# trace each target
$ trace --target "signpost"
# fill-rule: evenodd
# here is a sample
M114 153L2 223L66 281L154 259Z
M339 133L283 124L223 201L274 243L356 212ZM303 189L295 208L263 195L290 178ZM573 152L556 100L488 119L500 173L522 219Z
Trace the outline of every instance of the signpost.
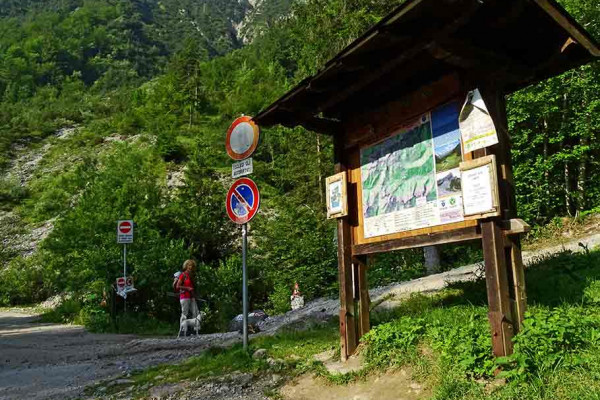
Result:
M117 281L117 294L124 298L124 309L126 312L126 302L127 292L134 291L133 286L133 282L131 286L132 290L127 290L126 280L127 278L127 261L126 263L127 252L126 247L129 242L130 245L133 241L134 224L132 220L119 220L117 227L117 243L123 244L123 289L119 290L120 285L119 284L121 277Z
M255 183L250 178L240 178L233 183L227 194L226 201L226 208L228 216L234 223L241 225L242 231L243 306L243 347L246 351L248 347L248 308L247 275L246 257L247 253L247 224L258 212L260 201L260 194ZM259 128L249 116L242 116L234 121L227 132L226 143L226 149L228 154L233 160L240 161L232 165L232 178L237 178L253 173L253 165L251 157L257 146L259 137Z

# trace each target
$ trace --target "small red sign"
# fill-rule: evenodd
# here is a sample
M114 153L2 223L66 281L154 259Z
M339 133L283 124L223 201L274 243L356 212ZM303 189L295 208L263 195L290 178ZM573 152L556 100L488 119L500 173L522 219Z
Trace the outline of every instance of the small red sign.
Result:
M126 234L130 232L132 227L131 223L128 221L123 221L119 226L119 231L124 234Z
M250 178L240 178L230 187L226 200L226 209L229 217L235 224L244 224L251 220L256 214L259 208L260 200L260 193L255 183Z

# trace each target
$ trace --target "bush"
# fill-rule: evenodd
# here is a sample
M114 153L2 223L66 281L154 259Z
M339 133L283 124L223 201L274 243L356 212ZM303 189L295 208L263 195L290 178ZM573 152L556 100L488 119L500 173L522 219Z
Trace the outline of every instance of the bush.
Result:
M403 317L398 320L377 326L363 336L362 341L367 345L366 352L366 357L371 365L383 366L387 365L402 364L407 361L409 356L415 354L416 346L421 336L425 331L425 324L423 319L408 317Z
M560 365L564 368L570 368L582 364L583 360L575 350L582 349L594 343L598 343L600 336L600 321L596 310L591 310L580 307L568 307L564 306L550 310L540 309L535 314L527 313L521 332L514 337L514 353L510 356L498 359L498 363L505 367L504 376L522 381L554 369Z
M3 288L0 292L0 305L6 306L20 304L29 304L41 301L47 298L49 293L43 283L44 272L40 266L36 264L34 258L26 259L22 257L17 257L10 262L4 269L0 269L0 288Z
M600 280L588 280L588 284L584 291L583 301L587 304L596 304L596 305L600 304Z
M272 306L266 311L270 314L283 314L291 310L291 303L290 299L291 291L289 287L285 285L280 284L275 287L273 291L269 296L269 302Z

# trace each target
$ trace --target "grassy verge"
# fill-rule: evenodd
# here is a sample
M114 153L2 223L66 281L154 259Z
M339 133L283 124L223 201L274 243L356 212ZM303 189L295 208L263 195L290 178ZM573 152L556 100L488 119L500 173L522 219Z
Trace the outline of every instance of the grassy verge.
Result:
M491 343L487 318L485 281L456 284L434 295L414 295L392 311L372 314L373 329L363 340L365 367L361 372L334 377L325 372L323 365L313 359L314 354L337 348L338 336L336 323L305 332L286 332L273 337L263 337L252 340L251 349L265 348L269 357L278 360L275 364L253 359L238 346L223 350L213 350L175 366L160 366L135 374L132 379L136 388L159 384L210 378L235 371L258 374L275 369L280 373L292 376L310 371L327 377L335 383L346 383L355 379L368 378L369 374L393 368L409 366L414 378L432 389L434 399L549 399L600 399L600 250L577 254L568 252L538 261L527 270L527 285L530 305L523 331L514 338L515 355L501 360L491 357ZM493 375L501 366L502 372L498 379ZM143 398L145 391L134 392Z
M554 257L539 260L527 270L527 284L529 308L523 331L514 338L515 352L513 356L496 360L492 358L484 281L457 284L433 296L415 295L393 312L375 315L374 329L365 337L367 368L384 369L397 366L410 365L415 373L415 378L428 383L432 388L436 399L599 399L600 393L600 250L581 254L566 252ZM507 383L498 385L494 380L494 373L500 366L503 371L499 377L505 378Z

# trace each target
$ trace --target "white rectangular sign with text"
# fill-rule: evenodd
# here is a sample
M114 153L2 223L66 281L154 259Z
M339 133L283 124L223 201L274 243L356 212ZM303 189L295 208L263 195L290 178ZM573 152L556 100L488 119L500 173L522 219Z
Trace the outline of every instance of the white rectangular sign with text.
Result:
M237 162L232 165L232 178L237 178L243 176L248 175L253 173L253 163L252 158L247 158L247 159Z

